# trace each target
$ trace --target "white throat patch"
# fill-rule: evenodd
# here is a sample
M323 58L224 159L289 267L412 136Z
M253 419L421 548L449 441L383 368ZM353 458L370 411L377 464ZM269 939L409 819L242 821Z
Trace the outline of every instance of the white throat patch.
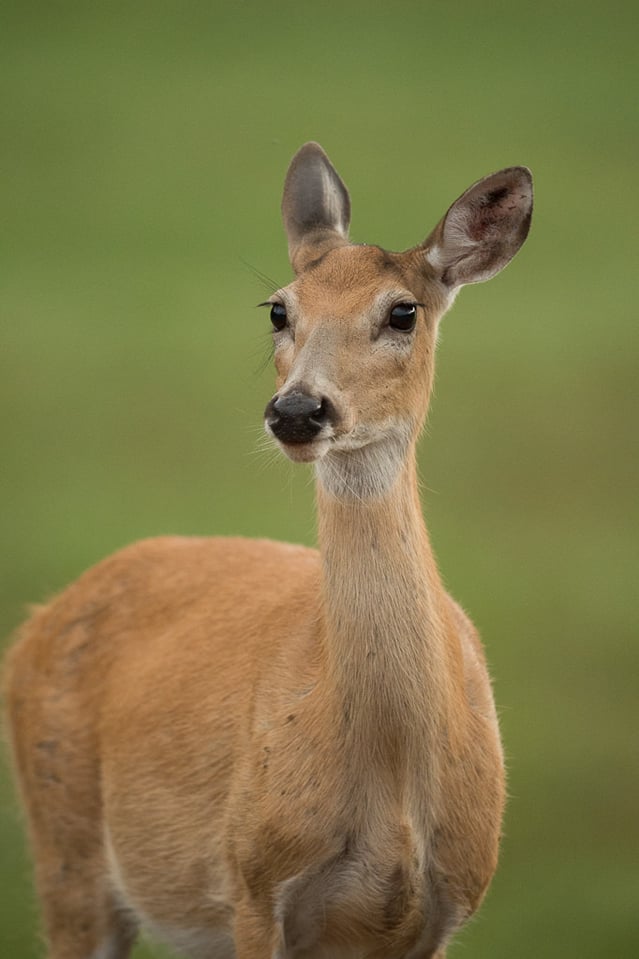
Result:
M379 436L362 445L337 444L315 463L316 477L328 494L340 500L363 500L382 497L388 493L394 484L404 463L411 437L411 431L406 423L398 423L390 430L380 431Z

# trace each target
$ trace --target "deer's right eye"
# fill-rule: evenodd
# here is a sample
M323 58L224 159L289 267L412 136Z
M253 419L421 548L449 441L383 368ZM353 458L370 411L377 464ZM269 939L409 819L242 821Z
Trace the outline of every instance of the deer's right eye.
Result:
M284 329L287 323L287 315L286 308L281 304L276 303L271 306L270 317L274 330L279 332Z

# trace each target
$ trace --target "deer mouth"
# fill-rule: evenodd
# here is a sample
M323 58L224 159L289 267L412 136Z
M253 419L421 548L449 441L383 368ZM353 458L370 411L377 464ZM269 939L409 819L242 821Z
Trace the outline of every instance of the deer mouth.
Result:
M286 441L279 438L267 426L267 432L275 438L278 446L287 457L289 459L294 462L305 463L310 463L315 462L323 458L329 451L333 444L332 438L319 436L312 440L308 441Z

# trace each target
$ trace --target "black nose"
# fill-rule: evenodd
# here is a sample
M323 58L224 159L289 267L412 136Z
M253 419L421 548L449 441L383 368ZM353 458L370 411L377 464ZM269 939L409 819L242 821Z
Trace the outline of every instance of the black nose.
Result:
M280 441L288 443L306 443L314 439L331 417L332 406L327 399L315 397L299 391L294 391L280 396L274 396L265 409L265 420L273 433Z

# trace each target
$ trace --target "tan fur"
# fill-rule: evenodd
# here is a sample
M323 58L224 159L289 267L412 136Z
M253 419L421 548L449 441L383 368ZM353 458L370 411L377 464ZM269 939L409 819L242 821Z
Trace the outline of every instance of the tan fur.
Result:
M318 481L319 550L252 540L164 538L137 543L96 566L30 619L6 662L6 696L16 769L29 825L51 959L125 958L141 923L197 957L388 959L442 957L448 937L478 907L496 866L504 793L501 745L481 645L469 620L443 589L422 517L417 488L414 447L427 410L438 320L452 300L456 287L441 278L458 252L446 253L445 221L422 246L401 255L345 242L348 196L319 146L306 145L293 162L285 194L284 213L297 279L273 298L287 307L290 326L275 336L279 394L299 387L332 400L335 421L310 443L282 444L289 457L315 462ZM304 226L319 214L304 207L308 181L318 168L329 196L320 228ZM415 333L396 333L387 326L390 308L403 300L420 303ZM455 230L464 222L464 205L455 211Z

